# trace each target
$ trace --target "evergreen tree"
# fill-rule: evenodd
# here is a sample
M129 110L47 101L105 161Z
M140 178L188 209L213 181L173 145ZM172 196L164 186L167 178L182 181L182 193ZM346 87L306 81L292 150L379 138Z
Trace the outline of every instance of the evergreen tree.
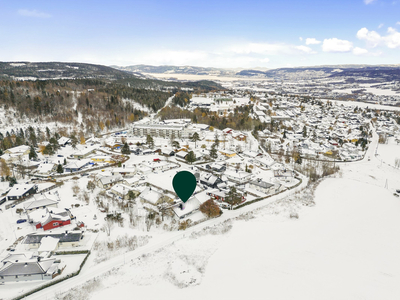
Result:
M242 199L241 195L239 194L234 186L231 186L229 191L225 199L225 203L226 201L231 207L232 210L233 206L241 203Z
M199 135L196 131L192 136L191 140L194 142L195 142L195 148L197 148L197 141L201 140L200 139Z
M185 156L185 160L191 164L196 161L196 157L193 151L190 151L186 157Z
M127 142L125 142L121 150L122 155L123 154L125 154L129 155L131 153L130 151L129 144L128 146Z
M33 146L33 145L30 146L29 159L37 159L38 156Z
M303 136L304 138L307 137L307 130L306 125L304 125L303 130Z
M218 157L217 150L215 146L215 144L213 144L211 149L210 152L210 157L214 159L216 159Z
M57 173L61 173L60 174L64 172L64 170L61 164L58 164L57 169Z
M73 149L74 149L78 148L76 147L78 143L78 140L74 134L73 133L70 137L70 139L71 145Z
M154 148L154 141L152 137L153 136L147 135L146 139L146 143L151 149Z

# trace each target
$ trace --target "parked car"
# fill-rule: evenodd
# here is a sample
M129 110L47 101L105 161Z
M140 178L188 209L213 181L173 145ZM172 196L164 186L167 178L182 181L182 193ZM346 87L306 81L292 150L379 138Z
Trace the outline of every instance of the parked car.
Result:
M27 222L27 219L19 219L19 221L18 219L16 223L19 224L26 222Z

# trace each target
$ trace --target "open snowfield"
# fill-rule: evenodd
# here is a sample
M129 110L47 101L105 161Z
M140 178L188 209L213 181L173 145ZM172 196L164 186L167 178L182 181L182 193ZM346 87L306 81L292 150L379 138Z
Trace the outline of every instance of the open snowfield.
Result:
M66 281L63 285L73 288L69 293L79 299L104 299L127 298L127 294L139 299L329 299L400 299L398 280L400 273L400 243L398 239L400 232L400 199L393 196L393 190L400 187L400 171L380 162L374 155L378 137L374 135L373 141L364 160L360 162L341 164L341 172L335 177L322 180L315 192L315 206L305 207L294 196L274 202L244 217L220 224L213 222L216 226L201 231L191 230L172 244L140 250L138 256L129 255L108 261L116 265L111 271L82 286L72 285ZM81 278L71 279L83 283L85 278L91 279L90 270L85 270ZM299 219L289 219L289 214L293 211L299 212ZM126 263L118 268L117 259ZM309 198L310 194L304 193L300 197ZM38 294L31 299L40 299ZM387 180L389 188L385 188Z
M185 240L158 253L152 254L141 263L137 261L128 264L117 273L102 280L103 288L92 295L91 299L109 299L118 295L135 294L138 298L157 299L346 299L398 299L400 295L400 287L396 279L400 274L400 262L397 258L400 248L400 243L397 238L400 233L400 220L398 216L400 201L383 188L347 179L334 178L322 182L316 192L316 207L303 210L298 221L271 216L264 210L258 213L255 219L235 222L231 231L221 238L217 236L201 237L195 240ZM176 263L180 269L171 274L182 276L186 275L195 282L186 288L180 288L170 280L169 271ZM195 269L196 263L204 265L204 260L213 252L204 271L204 279L198 278L201 274ZM182 265L182 257L190 257L187 262Z

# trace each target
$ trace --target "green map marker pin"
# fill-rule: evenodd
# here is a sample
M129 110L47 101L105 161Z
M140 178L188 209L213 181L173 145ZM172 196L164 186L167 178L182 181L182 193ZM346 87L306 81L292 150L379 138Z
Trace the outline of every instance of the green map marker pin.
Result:
M179 197L184 203L190 198L193 193L195 189L197 184L195 176L190 172L186 171L180 171L174 176L172 184L174 189L176 193Z

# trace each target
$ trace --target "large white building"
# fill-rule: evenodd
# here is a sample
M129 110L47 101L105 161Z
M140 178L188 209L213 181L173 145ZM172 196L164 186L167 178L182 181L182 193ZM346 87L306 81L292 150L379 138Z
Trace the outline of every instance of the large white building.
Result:
M133 134L137 136L146 136L148 135L153 136L157 136L169 138L169 137L174 136L177 138L188 138L192 135L194 131L186 125L158 124L133 124Z

